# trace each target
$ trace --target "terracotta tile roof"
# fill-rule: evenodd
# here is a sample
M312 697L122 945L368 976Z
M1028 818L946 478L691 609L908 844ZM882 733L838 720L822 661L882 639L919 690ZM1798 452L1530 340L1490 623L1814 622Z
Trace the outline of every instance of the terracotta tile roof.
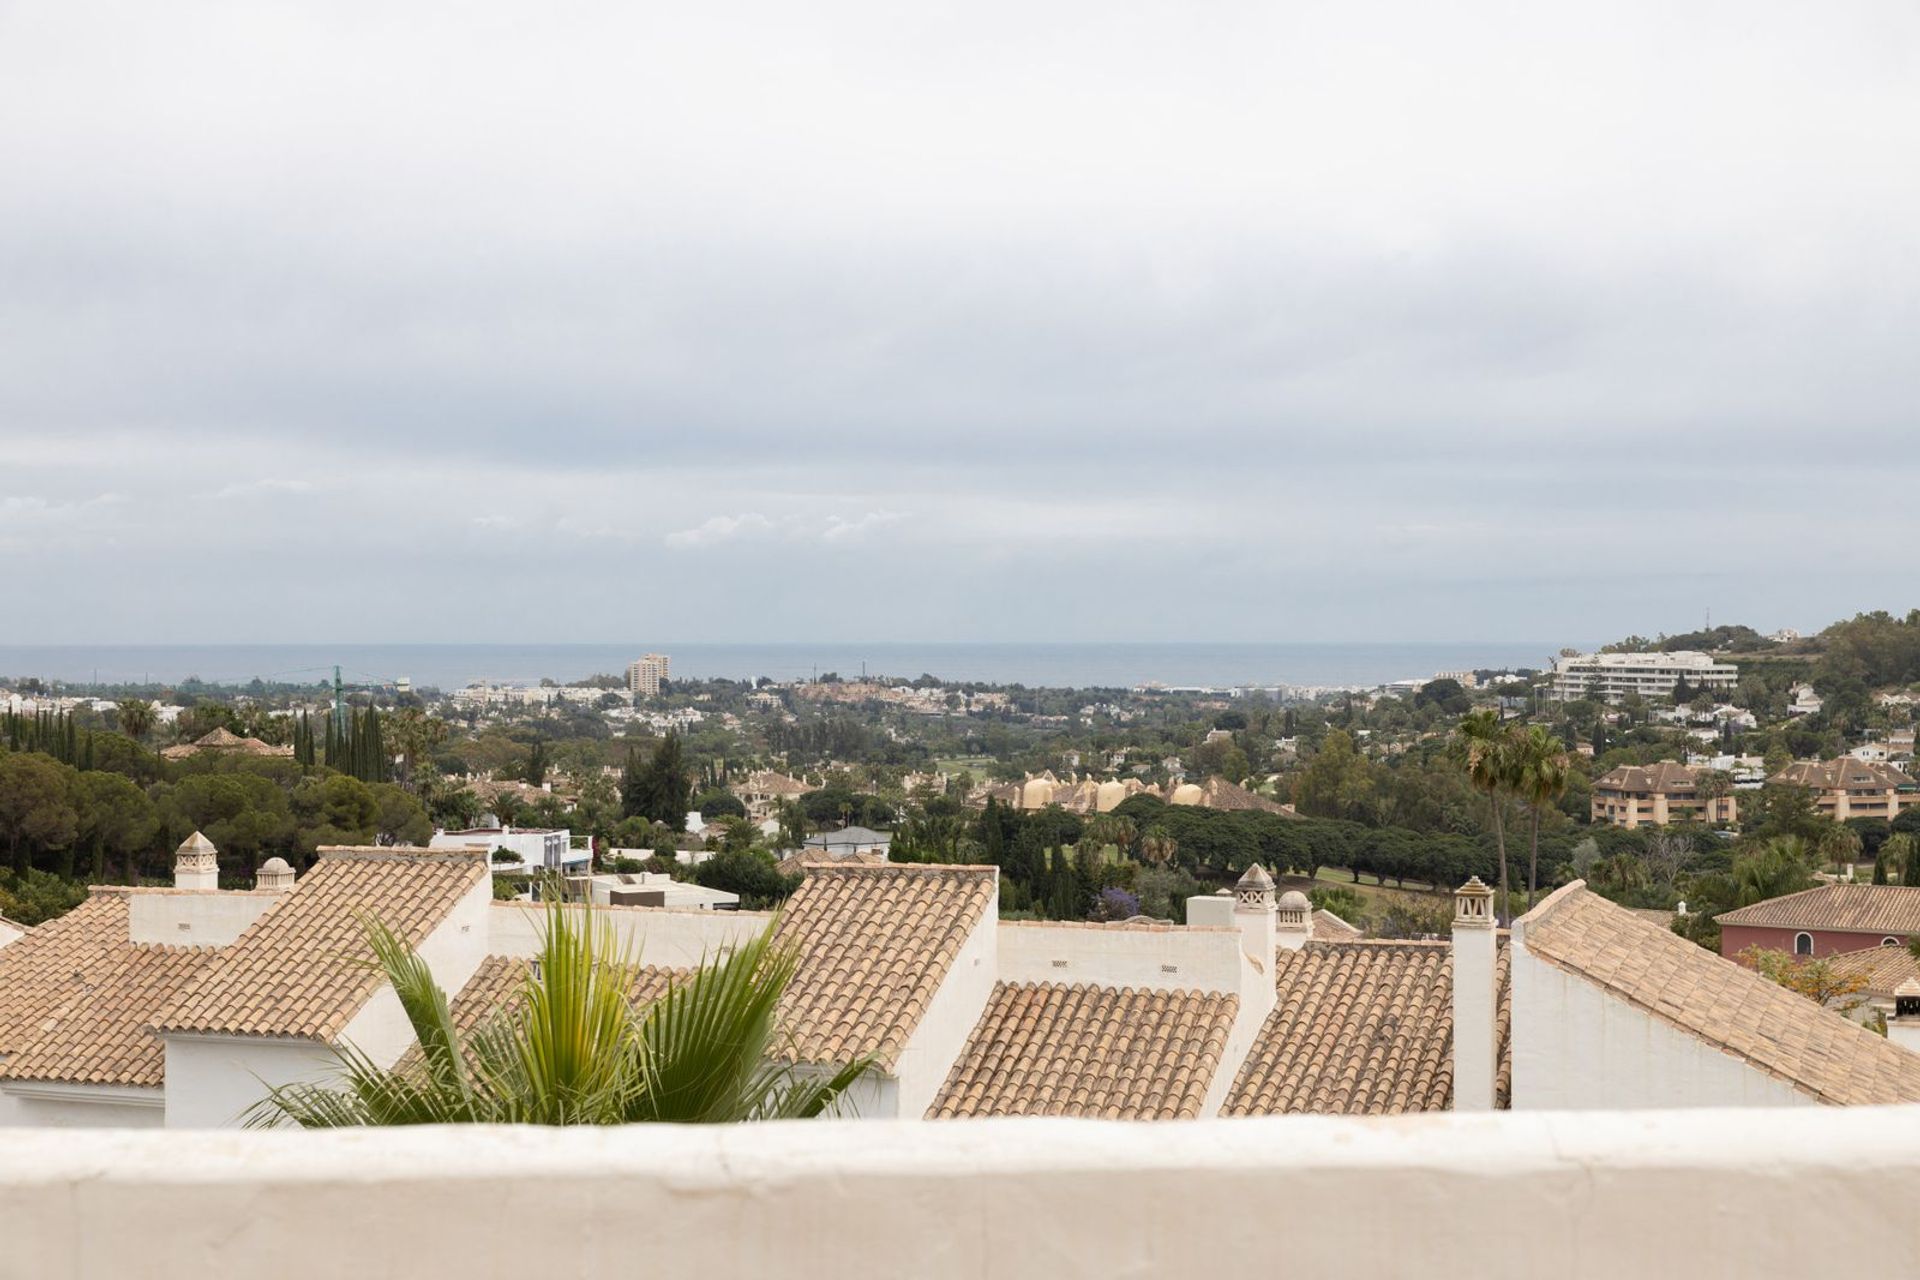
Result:
M1579 976L1621 1000L1825 1103L1856 1105L1920 1101L1920 1058L1858 1025L1604 899L1577 881L1555 892L1515 925L1530 954Z
M1915 779L1890 765L1847 757L1828 761L1794 761L1768 779L1769 783L1800 786L1822 791L1863 790L1883 792L1890 789L1911 788Z
M293 754L292 746L276 746L255 738L236 735L223 727L218 727L193 742L164 748L160 754L166 759L183 759L205 751L229 751L257 756L291 758Z
M86 982L73 981L65 998L47 1009L36 1034L6 1060L0 1074L9 1079L159 1088L164 1082L165 1046L150 1028L157 1012L171 1004L185 984L213 962L219 951L211 947L177 947L122 942L113 952L111 961Z
M795 797L811 793L818 788L777 771L767 770L751 773L740 783L734 785L732 789L737 793Z
M1721 914L1715 918L1723 925L1731 925L1847 931L1885 935L1920 934L1920 886L1833 883L1778 897Z
M326 1041L336 1036L382 985L380 976L359 962L367 956L362 920L369 915L382 920L406 941L417 946L463 895L489 877L484 857L467 851L323 848L316 866L240 935L158 1019L158 1029L167 1032L298 1037Z
M1698 786L1698 774L1693 768L1671 761L1662 761L1647 765L1620 765L1593 781L1591 788L1595 791L1667 794L1678 792L1694 793Z
M128 893L95 891L74 909L36 927L0 951L0 1059L9 1060L37 1036L50 1011L73 999L79 992L99 984L118 964L118 953L130 946Z
M1905 945L1877 945L1858 950L1831 955L1826 958L1832 970L1837 974L1848 977L1859 976L1867 981L1862 994L1890 999L1901 984L1909 979L1920 980L1920 964Z
M798 968L781 1006L781 1019L796 1062L839 1063L867 1054L888 1069L907 1042L972 929L990 912L998 874L993 867L896 864L882 867L813 866L782 912L777 936L798 948Z
M1222 1108L1222 1115L1255 1115L1297 1112L1374 1115L1448 1109L1452 1100L1452 1019L1451 946L1445 942L1349 941L1332 943L1310 942L1296 951L1280 950L1276 961L1277 1004L1262 1026Z
M1318 941L1336 941L1361 938L1364 931L1331 912L1323 909L1316 909L1313 914L1312 938Z
M929 1119L1001 1115L1054 1115L1114 1119L1197 1118L1223 1052L1238 1006L1238 995L1213 992L1121 989L1087 985L1000 983L928 1114Z

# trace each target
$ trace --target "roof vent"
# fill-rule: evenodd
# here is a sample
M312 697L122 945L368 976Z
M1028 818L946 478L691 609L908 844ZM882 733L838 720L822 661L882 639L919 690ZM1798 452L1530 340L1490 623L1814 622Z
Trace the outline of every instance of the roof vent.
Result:
M288 862L283 858L275 856L260 865L256 878L256 889L278 893L290 891L295 885L295 872Z

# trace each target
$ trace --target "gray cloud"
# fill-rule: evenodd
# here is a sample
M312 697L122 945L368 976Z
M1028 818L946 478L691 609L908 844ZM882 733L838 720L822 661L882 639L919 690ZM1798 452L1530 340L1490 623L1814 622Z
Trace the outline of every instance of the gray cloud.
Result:
M535 20L520 6L153 6L68 1L0 11L0 534L10 581L45 602L19 639L204 640L213 598L223 639L473 639L459 602L525 589L592 605L589 636L500 619L490 638L613 639L672 615L688 641L855 628L866 638L1578 638L1692 625L1701 613L1802 626L1893 600L1885 563L1856 556L1865 515L1877 546L1910 545L1920 248L1919 15L1889 0L1834 14L1788 3L1612 6L1605 15L1478 4L973 5L951 9L554 5Z

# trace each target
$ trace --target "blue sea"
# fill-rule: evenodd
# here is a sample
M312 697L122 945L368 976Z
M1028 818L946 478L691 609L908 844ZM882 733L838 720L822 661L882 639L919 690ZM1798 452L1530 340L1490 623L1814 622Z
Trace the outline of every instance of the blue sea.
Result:
M563 683L598 673L621 674L631 660L649 651L669 654L674 677L793 680L833 672L848 680L865 674L1049 687L1130 687L1154 681L1171 686L1363 686L1431 676L1438 671L1546 667L1559 649L1569 641L1422 643L886 643L679 644L646 640L630 644L363 644L55 646L0 645L0 680L34 677L74 684L201 681L223 684L330 681L336 663L348 684L383 683L406 677L416 686L451 690L475 681L533 683L546 676Z

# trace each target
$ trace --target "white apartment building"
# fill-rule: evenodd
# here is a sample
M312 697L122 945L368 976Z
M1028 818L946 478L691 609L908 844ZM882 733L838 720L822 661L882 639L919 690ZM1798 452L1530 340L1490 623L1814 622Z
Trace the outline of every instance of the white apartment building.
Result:
M1682 677L1692 689L1732 690L1738 682L1738 668L1732 664L1715 662L1709 654L1691 651L1667 652L1631 652L1565 656L1556 660L1549 695L1556 700L1569 701L1587 698L1615 703L1632 693L1645 698L1670 696Z
M650 652L630 664L627 670L627 684L629 692L636 695L657 696L662 682L670 678L670 656Z

